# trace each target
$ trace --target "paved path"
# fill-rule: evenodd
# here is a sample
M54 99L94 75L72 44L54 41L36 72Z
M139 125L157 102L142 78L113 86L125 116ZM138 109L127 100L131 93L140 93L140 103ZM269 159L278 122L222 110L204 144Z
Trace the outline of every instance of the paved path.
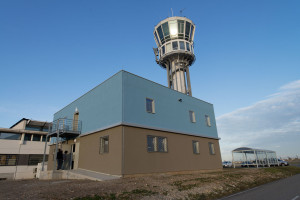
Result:
M107 180L118 179L120 178L120 176L116 176L107 174L100 173L92 171L90 171L82 169L77 169L75 170L70 170L71 173L82 175L86 177L87 179L103 181Z
M254 188L235 194L221 199L222 200L266 200L270 199L275 200L300 200L300 174L284 179L270 183Z

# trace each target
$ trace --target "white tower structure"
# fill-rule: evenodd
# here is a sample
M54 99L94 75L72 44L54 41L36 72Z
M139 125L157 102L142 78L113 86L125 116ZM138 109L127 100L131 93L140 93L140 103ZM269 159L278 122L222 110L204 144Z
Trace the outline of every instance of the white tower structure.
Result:
M194 50L193 46L194 46L193 38L194 39L195 26L192 21L185 17L170 17L156 24L154 31L154 36L157 46L154 50L156 61L159 65L167 70L168 87L191 96L192 96L192 93L190 81L189 66L191 66L195 60Z

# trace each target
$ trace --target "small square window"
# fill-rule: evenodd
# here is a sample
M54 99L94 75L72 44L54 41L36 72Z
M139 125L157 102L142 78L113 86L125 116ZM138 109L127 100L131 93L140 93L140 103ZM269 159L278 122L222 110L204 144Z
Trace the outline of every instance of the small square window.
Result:
M103 136L105 137L100 137L100 154L108 153L109 151L109 136Z
M209 143L209 150L211 155L215 155L215 152L214 143L209 142L208 145Z
M206 121L207 126L211 127L211 123L210 118L208 115L205 115Z
M155 107L154 100L149 98L146 98L146 111L150 113L155 113Z
M194 111L189 111L189 114L190 120L193 124L194 123L196 122L195 115Z
M197 141L192 141L193 147L193 153L196 154L200 154L199 146L199 142Z

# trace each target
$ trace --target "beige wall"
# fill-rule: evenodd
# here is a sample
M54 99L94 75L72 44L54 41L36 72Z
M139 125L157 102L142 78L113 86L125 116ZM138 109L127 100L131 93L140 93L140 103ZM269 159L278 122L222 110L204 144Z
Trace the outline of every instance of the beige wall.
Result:
M110 174L119 175L123 174L122 173L122 128L123 127L119 126L114 128L109 129L96 133L81 137L77 139L80 144L78 168L99 172ZM99 154L100 147L100 137L109 135L109 153Z
M218 140L172 133L145 129L132 127L125 127L124 148L125 149L124 156L124 175L137 174L164 172L190 171L203 170L214 170L222 168L219 144ZM167 153L157 152L147 152L147 135L167 137L168 151ZM200 149L200 154L193 154L192 140L199 141ZM208 143L210 142L214 143L216 155L210 155Z
M27 121L28 120L22 120L22 121L15 125L12 129L23 129L24 131Z

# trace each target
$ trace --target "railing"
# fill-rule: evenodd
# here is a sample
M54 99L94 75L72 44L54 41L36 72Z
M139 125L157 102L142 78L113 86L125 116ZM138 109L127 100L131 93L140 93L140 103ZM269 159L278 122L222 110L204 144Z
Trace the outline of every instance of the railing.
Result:
M57 132L57 131L62 132L79 133L80 135L82 127L82 122L80 120L76 120L61 118L60 118L56 120L52 123L51 133Z

